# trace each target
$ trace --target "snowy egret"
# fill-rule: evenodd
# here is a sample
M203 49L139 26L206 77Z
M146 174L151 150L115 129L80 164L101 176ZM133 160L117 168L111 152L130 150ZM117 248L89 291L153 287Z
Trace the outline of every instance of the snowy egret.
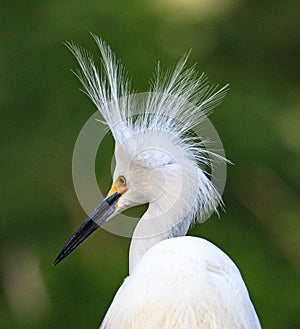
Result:
M227 91L227 85L218 90L209 86L205 75L197 76L194 67L186 68L187 55L183 57L173 69L163 73L158 69L149 94L144 106L146 110L142 116L133 117L133 108L137 106L132 99L127 97L130 93L129 84L122 66L116 59L109 46L96 36L93 36L100 50L102 58L103 74L100 75L92 58L88 53L72 43L66 43L79 63L81 70L76 72L86 93L98 108L112 133L115 140L115 154L116 164L113 176L114 182L106 197L64 246L54 263L58 263L72 251L102 224L117 214L135 205L149 203L148 208L135 228L130 248L129 263L129 275L119 289L100 327L104 329L156 329L160 328L169 329L257 329L261 327L247 290L239 271L230 258L217 247L204 239L184 236L195 218L202 222L222 204L221 196L206 173L203 165L210 166L206 150L201 142L190 133L197 122L203 120L203 113L207 113L221 102Z

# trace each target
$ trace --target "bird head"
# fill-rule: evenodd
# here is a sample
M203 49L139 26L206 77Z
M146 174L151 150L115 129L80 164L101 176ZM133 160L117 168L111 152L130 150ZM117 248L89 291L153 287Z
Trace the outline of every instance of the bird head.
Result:
M70 253L92 233L104 223L125 210L134 206L145 204L154 205L158 210L152 220L156 220L161 229L169 225L166 221L170 219L175 220L184 218L189 212L191 220L200 204L204 207L215 207L218 201L215 193L207 178L199 167L187 145L183 144L176 134L172 135L163 131L158 131L148 130L136 131L115 145L115 169L113 175L113 183L103 200L95 210L78 229L68 241L56 259L54 264L58 263ZM176 226L176 221L170 225Z
M93 36L101 52L104 77L100 77L92 58L88 53L72 43L66 43L76 58L82 70L75 73L83 85L85 92L93 102L101 113L115 140L115 156L116 164L113 176L113 184L103 200L95 210L77 230L65 245L53 264L60 262L102 224L123 211L133 206L149 203L149 211L151 206L156 208L155 215L160 214L158 219L163 221L167 218L185 218L188 226L197 215L202 221L217 208L221 201L221 197L199 164L211 165L206 159L207 154L203 146L188 134L194 126L203 120L204 115L221 102L227 91L227 85L217 91L208 85L206 75L197 76L194 68L185 68L188 56L184 56L173 69L164 75L158 66L156 77L143 105L144 112L136 118L135 109L140 108L141 104L134 97L130 97L131 93L128 81L121 65L116 59L110 48L99 37ZM168 223L173 226L178 223Z

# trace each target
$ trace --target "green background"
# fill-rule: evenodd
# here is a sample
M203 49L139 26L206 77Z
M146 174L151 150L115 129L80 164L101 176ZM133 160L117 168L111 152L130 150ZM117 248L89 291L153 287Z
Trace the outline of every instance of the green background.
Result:
M159 59L165 68L177 61L182 54L192 48L189 64L197 62L199 71L206 71L212 83L230 83L231 89L225 101L210 117L222 140L227 156L234 164L228 168L227 185L223 196L226 206L226 213L221 213L221 218L214 216L204 224L196 226L188 233L206 238L218 245L236 262L242 273L261 321L263 328L282 329L300 328L299 309L300 290L299 281L300 264L299 189L300 174L299 161L300 142L299 137L299 62L300 54L299 31L299 1L196 0L108 1L0 1L0 132L1 136L0 171L1 175L0 192L1 219L0 224L0 328L97 328L123 278L127 275L129 239L118 237L100 229L61 264L53 268L52 263L63 244L86 217L76 197L72 182L72 152L78 134L85 121L94 113L95 108L84 95L78 92L79 83L68 69L76 67L75 59L61 43L66 40L72 40L87 47L96 54L96 47L88 31L96 33L109 43L133 77L133 86L140 91L147 91L148 81ZM104 194L110 184L110 155L114 146L109 136L102 154L98 154L96 166L99 183Z

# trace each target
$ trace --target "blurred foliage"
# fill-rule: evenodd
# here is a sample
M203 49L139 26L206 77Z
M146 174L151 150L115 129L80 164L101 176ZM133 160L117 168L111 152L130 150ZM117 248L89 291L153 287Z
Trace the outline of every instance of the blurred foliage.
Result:
M210 117L222 139L228 158L236 164L228 168L227 184L224 196L227 213L221 213L221 220L214 216L204 224L195 226L189 233L207 238L222 248L237 264L241 270L264 328L283 329L300 328L299 309L300 286L299 281L300 264L299 189L300 174L299 161L300 142L299 137L299 63L300 53L299 32L300 10L299 1L218 0L86 1L0 1L0 77L1 171L0 202L2 214L0 237L1 280L0 311L0 328L97 328L115 293L127 273L129 240L100 230L59 266L52 268L52 262L62 245L86 216L81 209L72 184L72 152L79 130L95 109L88 99L78 92L79 83L69 71L70 67L76 67L75 61L61 42L71 39L95 52L96 48L88 32L93 31L109 43L133 76L133 85L140 91L147 91L148 81L158 60L166 67L176 61L183 53L192 48L190 63L198 62L198 71L205 71L214 83L231 83L231 91L221 107ZM110 186L110 161L104 151L97 161L98 176L103 192ZM111 141L107 146L107 152L111 153L112 145Z

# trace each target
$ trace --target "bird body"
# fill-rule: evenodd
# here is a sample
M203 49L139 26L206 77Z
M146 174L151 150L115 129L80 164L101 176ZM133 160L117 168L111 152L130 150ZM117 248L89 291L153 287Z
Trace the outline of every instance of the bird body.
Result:
M102 329L208 329L260 329L259 321L251 302L245 285L238 269L228 256L213 244L206 240L194 237L178 237L161 241L147 251L136 266L130 276L126 278L116 295L100 327Z
M148 204L148 208L136 226L132 238L129 256L129 274L117 293L100 327L102 329L259 329L260 325L243 280L237 268L228 256L210 242L199 238L185 236L192 223L205 221L222 203L221 195L210 179L205 167L212 169L212 161L227 161L222 157L205 149L205 141L200 140L191 134L196 125L202 122L207 114L223 100L228 86L218 89L209 86L205 75L197 76L194 67L186 68L187 55L183 57L173 69L162 74L159 65L150 91L142 103L130 95L129 83L122 67L108 46L99 37L94 36L101 53L103 74L101 77L92 58L88 53L72 43L66 43L79 63L81 71L76 72L87 94L101 113L115 140L115 156L116 164L113 176L114 183L102 202L70 239L53 264L57 264L103 223L119 213L135 205Z

